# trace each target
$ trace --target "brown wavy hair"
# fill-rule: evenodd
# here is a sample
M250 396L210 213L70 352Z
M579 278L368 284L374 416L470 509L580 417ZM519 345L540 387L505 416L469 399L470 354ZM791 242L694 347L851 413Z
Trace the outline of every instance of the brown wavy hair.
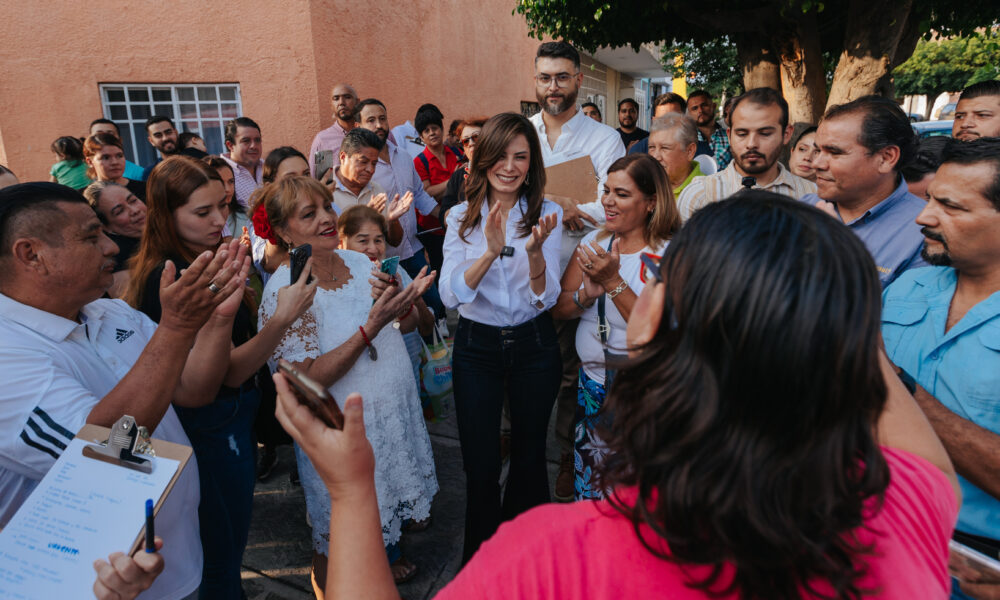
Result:
M280 246L286 249L290 249L290 244L280 236L278 229L284 227L295 209L298 198L302 195L311 194L318 198L322 198L326 203L332 203L332 196L330 191L315 178L299 175L282 178L259 188L252 194L249 201L251 213L255 211L258 205L263 204L272 231Z
M137 308L142 305L145 286L152 272L168 259L180 259L190 263L197 257L197 253L183 243L177 233L174 212L188 202L192 193L212 180L221 182L221 178L215 169L196 159L181 155L167 157L153 169L147 181L147 218L138 250L130 261L130 279L123 298L130 305Z
M469 231L477 227L481 220L481 208L488 198L490 187L487 176L488 170L501 160L508 145L519 135L525 136L529 145L530 161L526 183L522 184L521 194L526 197L528 209L518 227L519 237L526 237L541 216L546 178L539 139L533 125L521 115L516 113L501 113L490 118L484 123L474 152L465 186L468 205L458 231L460 237L464 242Z
M889 469L873 431L886 402L887 389L879 366L881 289L873 260L861 241L847 228L811 206L774 193L753 190L705 207L693 216L669 244L660 265L667 293L659 329L633 360L621 365L604 409L614 417L605 438L610 452L599 470L598 486L613 490L610 505L629 520L644 546L653 554L675 564L708 567L705 577L688 576L687 585L711 595L736 594L743 598L796 599L819 593L814 584L829 583L835 598L858 598L873 591L858 587L873 549L860 543L853 534L879 506L889 482ZM636 489L636 499L617 490Z
M654 248L672 238L681 226L681 218L666 174L662 166L647 153L636 153L619 158L608 168L608 174L619 171L625 171L635 184L639 191L654 200L654 211L647 216L643 233L646 244ZM597 239L604 239L610 234L605 229L598 234Z

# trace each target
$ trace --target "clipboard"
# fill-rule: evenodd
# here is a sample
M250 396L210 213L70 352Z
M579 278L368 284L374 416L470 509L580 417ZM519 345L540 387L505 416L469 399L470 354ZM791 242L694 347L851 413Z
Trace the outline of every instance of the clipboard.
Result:
M116 459L109 456L105 457L98 457L87 450L95 445L102 445L107 442L108 448L117 449L112 445L114 438L110 435L113 429L121 429L124 421L129 420L134 424L132 417L125 415L111 428L90 424L84 425L74 437L90 443L83 449L83 455L88 458L105 462L117 463L120 467L143 471L134 466L136 459L145 460L141 453L135 452L134 458L122 457ZM157 439L149 439L149 443L153 451L154 455L178 461L178 466L163 492L154 504L154 515L158 514L160 509L186 465L192 454L192 448L184 445ZM145 527L143 527L136 536L128 552L129 557L134 554L142 547L144 541ZM128 448L130 453L135 446Z
M145 529L145 501L154 498L154 514L159 512L191 457L192 449L183 445L139 437L139 428L132 417L124 416L111 428L85 425L69 443L61 446L62 452L0 532L0 599L37 600L80 597L81 590L90 589L95 576L92 565L94 560L127 548L129 556L141 550ZM96 459L83 452L89 447L103 456ZM151 462L148 475L135 464Z
M599 180L589 155L585 155L545 167L546 179L545 194L550 194L572 198L578 204L585 204L597 200L597 184Z

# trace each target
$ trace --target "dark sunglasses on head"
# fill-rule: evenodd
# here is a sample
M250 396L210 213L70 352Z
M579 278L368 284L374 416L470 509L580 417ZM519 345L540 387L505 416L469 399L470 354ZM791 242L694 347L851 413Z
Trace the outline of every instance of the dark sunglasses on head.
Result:
M639 255L643 266L640 276L641 280L645 283L649 281L651 277L656 283L662 283L663 279L660 268L660 263L657 257L646 253L643 253Z
M479 134L475 134L466 138L462 138L460 141L463 146L467 146L474 143L478 140Z

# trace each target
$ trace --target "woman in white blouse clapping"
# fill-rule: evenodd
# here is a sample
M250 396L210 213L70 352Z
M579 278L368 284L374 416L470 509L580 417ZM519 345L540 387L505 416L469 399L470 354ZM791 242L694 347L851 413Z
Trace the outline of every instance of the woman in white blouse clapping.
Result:
M545 174L537 133L528 120L516 113L503 113L490 118L482 128L466 184L467 201L450 210L439 286L443 302L460 313L453 354L453 384L462 453L467 480L467 497L464 562L507 520L532 507L549 501L545 454L547 424L560 381L561 363L559 347L549 311L560 294L559 252L561 239L561 208L544 198ZM500 422L505 393L510 406L511 444L509 477L502 502L500 491Z

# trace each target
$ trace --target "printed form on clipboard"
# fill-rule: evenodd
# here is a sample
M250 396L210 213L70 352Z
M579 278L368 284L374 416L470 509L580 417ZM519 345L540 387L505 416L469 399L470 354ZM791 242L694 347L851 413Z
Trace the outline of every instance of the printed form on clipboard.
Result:
M151 440L153 454L122 453L123 458L116 458L123 438L111 435L108 428L85 425L0 533L0 599L24 600L92 597L92 588L96 575L92 565L97 558L106 560L109 554L120 551L131 555L140 547L145 525L145 501L152 498L157 512L191 456L191 447L157 440ZM139 451L133 435L128 450ZM128 417L124 417L112 428L117 430ZM93 458L95 450L107 456Z

